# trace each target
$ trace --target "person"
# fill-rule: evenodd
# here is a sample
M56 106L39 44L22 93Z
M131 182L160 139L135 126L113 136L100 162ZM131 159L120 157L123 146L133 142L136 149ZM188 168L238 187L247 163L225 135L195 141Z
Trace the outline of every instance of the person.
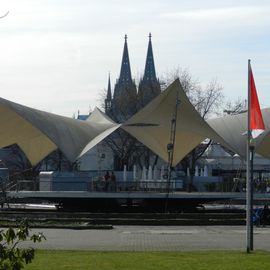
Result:
M116 178L114 172L112 172L110 177L111 179L112 187L113 191L116 191Z
M108 191L109 182L110 178L110 175L108 171L107 171L104 177L105 183L104 190L107 191Z
M269 222L270 216L270 211L268 207L268 205L265 205L262 212L262 225L264 226Z
M253 211L252 220L254 225L255 224L257 227L260 226L262 222L262 218L263 208L259 207L260 208L255 208Z

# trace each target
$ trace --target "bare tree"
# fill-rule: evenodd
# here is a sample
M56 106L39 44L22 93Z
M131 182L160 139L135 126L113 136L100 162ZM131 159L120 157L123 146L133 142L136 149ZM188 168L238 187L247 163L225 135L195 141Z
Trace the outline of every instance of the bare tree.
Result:
M105 111L105 102L104 102L106 98L107 92L108 91L104 88L101 90L100 90L98 95L97 102L98 103L100 108L104 111Z
M73 162L69 161L60 149L58 148L52 152L38 164L39 166L44 168L47 172L47 170L58 171L78 171L80 166L80 165L79 161L75 161Z
M239 98L236 100L232 101L228 100L225 105L223 112L226 114L233 114L231 115L242 113L247 111L247 101L243 99Z
M216 78L212 80L203 88L198 80L199 79L194 79L188 70L179 68L174 70L167 75L164 80L164 85L166 86L176 79L179 78L184 91L195 108L202 118L206 119L215 115L220 115L222 111L221 109L224 98L222 91L223 90L222 86L218 82ZM194 175L196 163L204 153L207 148L211 143L211 139L206 142L202 143L191 151L180 163L180 164L185 171L190 167L191 175ZM193 177L191 176L190 180L187 186L187 191L191 191L193 187Z
M141 165L140 164L141 159L147 150L147 148L133 137L123 130L119 129L105 139L105 141L109 148L113 151L114 157L114 169L117 170L122 170L124 166L125 164L129 170L132 169L133 165L137 164Z
M224 98L223 94L222 93L222 86L218 83L216 79L214 79L208 83L206 87L202 90L195 92L192 100L191 101L196 109L199 113L204 119L208 118L216 114L220 114L220 105L221 105Z
M145 146L127 132L123 130L118 129L104 140L108 146L112 151L114 155L114 170L122 170L125 164L128 169L132 169L134 164L140 164L143 158L147 165L148 158L144 157L148 155L149 151ZM110 117L115 121L120 123L124 122L128 119L138 111L138 103L137 97L134 93L134 91L129 91L126 88L125 95L119 96L112 101L112 108L107 112Z
M163 91L166 87L167 87L174 81L179 78L179 79L184 90L188 96L192 95L193 92L200 88L200 84L198 80L193 78L190 73L187 69L178 68L174 68L176 69L171 70L161 77L161 83Z
M184 90L190 101L201 116L206 119L214 115L218 115L222 112L220 108L224 100L224 96L222 92L223 88L218 82L216 78L212 79L203 89L198 79L194 79L189 71L186 69L177 68L163 76L163 86L167 87L169 85L178 77Z
M7 11L4 15L0 16L0 20L1 19L5 17L9 14L9 11Z

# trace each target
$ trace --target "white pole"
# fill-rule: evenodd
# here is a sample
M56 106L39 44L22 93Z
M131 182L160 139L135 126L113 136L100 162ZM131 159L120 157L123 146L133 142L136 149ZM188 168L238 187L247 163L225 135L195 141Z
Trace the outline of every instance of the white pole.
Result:
M200 176L204 176L204 172L202 167L200 170Z
M136 181L137 175L136 176L137 172L136 165L133 165L133 180Z
M190 168L188 166L186 176L189 177L190 177Z
M124 165L123 176L123 181L126 182L127 180L127 167L128 166Z
M251 193L250 172L250 138L251 140L250 131L250 60L248 60L248 103L247 124L247 145L246 152L247 150L246 163L246 251L249 253L251 249L251 240L252 242L251 235Z
M195 176L199 176L199 169L197 164L195 167Z
M152 180L152 167L153 166L149 165L148 172L148 180Z
M143 167L142 176L142 180L145 181L146 179L146 169L144 165Z
M207 165L204 165L204 176L208 176L208 169Z
M153 171L153 178L155 181L158 177L157 172L157 167L155 164Z
M164 178L163 179L164 173L164 166L162 165L160 173L160 179L163 180Z

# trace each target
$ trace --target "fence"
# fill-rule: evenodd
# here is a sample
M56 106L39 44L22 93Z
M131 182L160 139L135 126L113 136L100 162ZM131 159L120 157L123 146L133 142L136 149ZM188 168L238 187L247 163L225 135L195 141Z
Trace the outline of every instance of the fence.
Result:
M0 181L1 185L1 189L3 194L7 191L13 190L14 191L67 191L104 192L167 192L168 190L171 192L187 191L187 186L190 182L190 177L181 177L181 179L171 179L169 184L166 179L146 180L137 179L124 181L118 179L113 182L110 178L107 182L103 176L89 176L83 175L80 177L66 175L63 177L55 177L32 180L17 180L17 182L4 181ZM223 181L223 177L193 177L192 182L195 188L191 191L206 192L245 192L245 180L233 179L229 181ZM266 182L261 182L260 184L256 183L254 185L254 192L259 193L270 193L270 188Z

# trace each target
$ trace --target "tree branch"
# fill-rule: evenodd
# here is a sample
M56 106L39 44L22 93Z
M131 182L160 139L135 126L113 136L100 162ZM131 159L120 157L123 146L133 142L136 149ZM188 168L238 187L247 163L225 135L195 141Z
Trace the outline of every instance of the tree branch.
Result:
M0 20L1 19L5 17L9 14L9 11L7 11L4 15L0 16Z

